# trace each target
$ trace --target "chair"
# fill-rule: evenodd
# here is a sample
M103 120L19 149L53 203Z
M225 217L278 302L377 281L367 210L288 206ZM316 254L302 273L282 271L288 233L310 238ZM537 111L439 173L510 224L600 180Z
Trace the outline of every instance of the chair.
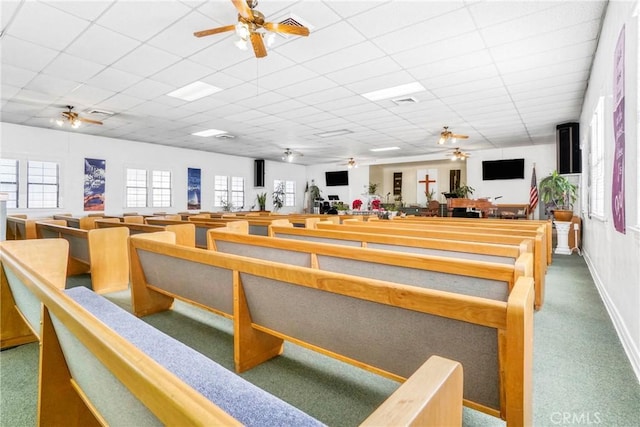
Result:
M440 212L440 204L437 200L433 200L428 202L427 206L427 210L425 214L425 216L431 216L429 217L439 216Z

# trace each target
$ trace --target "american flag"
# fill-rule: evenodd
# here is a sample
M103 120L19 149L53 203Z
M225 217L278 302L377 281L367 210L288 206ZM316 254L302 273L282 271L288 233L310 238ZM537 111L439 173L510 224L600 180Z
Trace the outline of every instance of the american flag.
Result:
M530 209L528 211L533 212L538 203L538 192L536 175L535 166L534 164L531 182L530 193L530 198L529 203Z

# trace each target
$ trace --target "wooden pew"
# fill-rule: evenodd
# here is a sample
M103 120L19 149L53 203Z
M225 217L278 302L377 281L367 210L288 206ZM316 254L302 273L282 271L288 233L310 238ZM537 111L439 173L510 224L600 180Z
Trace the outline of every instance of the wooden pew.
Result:
M98 295L83 287L62 291L59 284L64 281L68 243L60 238L36 241L0 243L0 255L4 320L5 298L14 302L12 295L29 295L31 302L38 306L38 321L30 324L19 310L32 311L31 307L20 303L11 305L14 317L41 342L39 382L38 425L149 425L158 423L168 425L301 425L321 425L317 420L251 384L176 340L162 333ZM428 360L360 425L375 426L390 422L398 426L423 425L427 426L462 425L462 368L460 364L434 355ZM2 323L3 343L6 330ZM42 254L49 262L44 265Z
M115 221L106 219L102 220L96 221L96 229L105 228L124 227L128 228L130 235L163 231L173 231L176 235L176 244L195 247L195 225L186 223L169 225L165 226L142 224L136 223Z
M188 218L190 222L201 224L213 223L217 225L221 223L225 224L236 221L241 220L247 221L249 228L249 234L256 235L267 236L269 232L269 226L274 225L278 225L280 226L290 224L289 220L286 218L282 218L275 216L261 217L263 216L253 217L242 216L240 217L236 216L225 218L225 217L213 219L209 218L192 216Z
M506 302L273 262L175 245L173 233L163 232L130 237L130 250L132 274L132 304L136 313L152 313L169 309L174 299L178 298L233 319L236 370L241 372L280 354L286 340L393 379L402 380L408 377L433 353L462 362L465 370L465 405L505 419L510 426L531 425L532 334L533 310L533 279L529 277L518 278Z
M522 276L532 276L532 253L523 253L508 263L493 262L364 248L357 248L325 243L297 241L225 232L225 229L215 229L208 232L208 248L219 252L284 263L398 283L505 301L518 278Z
M435 225L474 227L493 229L533 230L536 231L542 226L546 234L547 248L547 264L550 265L552 261L552 239L553 225L552 221L536 220L510 221L488 218L478 219L447 217L395 217L390 224L404 224L409 223ZM371 218L369 222L382 221L382 220Z
M121 227L102 229L85 230L53 224L37 222L36 229L39 239L56 238L63 238L69 242L67 275L70 276L87 273L91 273L91 282L93 290L99 293L112 292L127 289L129 282L129 264L127 242L129 231L126 227Z
M103 216L93 216L77 217L73 217L69 215L53 215L53 219L62 220L66 221L66 225L69 227L74 228L86 230L90 230L95 228L95 221L103 219Z
M7 223L11 225L7 228L11 230L12 238L6 240L17 240L36 239L37 235L35 226L36 222L44 222L58 224L64 223L64 221L47 218L29 219L25 217L16 217L7 217Z
M542 231L534 232L523 232L518 234L478 229L460 229L456 231L449 231L433 229L428 230L402 227L386 227L382 225L352 224L353 223L337 225L321 222L316 224L317 229L325 230L355 232L401 236L448 239L469 242L478 242L508 244L518 244L526 239L532 239L534 244L533 248L534 258L534 277L541 279L545 276L547 269L547 253L546 234ZM536 305L542 305L543 295L539 293L545 290L541 286L536 301Z
M420 237L379 233L367 233L356 231L352 231L317 229L281 227L271 227L271 235L278 238L311 241L350 246L416 253L467 259L483 260L494 262L504 262L504 258L516 259L523 252L533 252L533 239L508 237L504 243L492 243L468 241L458 234L453 234L450 238ZM544 302L546 266L536 263L535 252L533 258L533 276L535 284L535 294L534 305L537 311L541 308ZM459 242L462 238L464 245Z
M155 217L149 217L145 219L146 224L165 227L168 226L177 225L192 224L195 228L195 246L201 248L206 248L207 243L206 239L207 231L212 228L220 228L226 226L227 222L220 222L212 220L208 222L201 222L189 221Z
M17 227L16 222L12 220L13 218L26 219L28 215L24 214L13 214L7 215L6 224L6 240L16 240L17 231L16 228Z

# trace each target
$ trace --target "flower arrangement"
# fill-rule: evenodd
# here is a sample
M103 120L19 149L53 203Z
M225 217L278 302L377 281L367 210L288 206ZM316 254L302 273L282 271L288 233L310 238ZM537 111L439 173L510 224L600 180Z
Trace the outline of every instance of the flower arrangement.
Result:
M355 199L352 203L352 209L357 210L359 210L360 209L362 205L362 201L359 199Z
M371 209L375 210L379 210L381 205L381 203L379 199L375 199L371 201Z

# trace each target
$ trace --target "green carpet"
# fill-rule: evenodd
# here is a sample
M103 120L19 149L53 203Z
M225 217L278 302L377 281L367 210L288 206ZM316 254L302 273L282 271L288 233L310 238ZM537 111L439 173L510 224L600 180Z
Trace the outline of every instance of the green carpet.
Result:
M640 387L600 298L583 259L576 254L569 256L554 256L554 261L548 272L546 300L543 309L535 314L534 341L534 425L539 426L600 424L606 426L640 426ZM291 344L287 344L283 355L241 375L248 380L289 402L331 426L356 426L399 385L395 382ZM201 352L229 369L233 369L232 321L177 301L174 310L145 317L147 322ZM35 426L37 387L37 344L31 344L0 352L0 427ZM465 408L464 426L505 426L503 421ZM129 311L130 305L128 291L107 295L112 300ZM88 279L84 276L70 279L68 286L86 285Z

